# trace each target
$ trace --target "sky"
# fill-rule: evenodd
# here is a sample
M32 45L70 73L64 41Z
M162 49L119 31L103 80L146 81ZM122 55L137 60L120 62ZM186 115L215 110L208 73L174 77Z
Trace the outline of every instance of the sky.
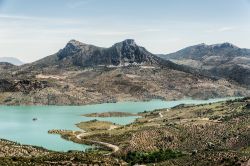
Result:
M18 58L25 62L31 62L55 53L66 45L66 43L72 39L78 40L84 43L97 45L103 47L111 47L114 43L129 39L135 39L136 43L146 48L152 53L163 54L174 52L185 47L201 43L212 44L229 42L243 48L250 48L250 0L0 0L0 57L4 57L9 56Z

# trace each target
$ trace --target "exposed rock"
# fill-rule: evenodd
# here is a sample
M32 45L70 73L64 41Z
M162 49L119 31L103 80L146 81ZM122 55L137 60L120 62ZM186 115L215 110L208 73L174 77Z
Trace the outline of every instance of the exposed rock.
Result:
M0 81L0 92L2 92L11 91L13 87L13 84L10 82L6 80L2 79Z
M0 92L19 92L17 91L24 92L29 92L35 90L37 90L45 88L49 86L48 82L44 81L40 81L22 80L17 80L11 81L3 80L4 79L0 80Z
M15 87L17 91L25 92L29 92L35 90L43 89L47 87L49 87L49 85L47 81L38 81L34 80L36 81L26 80L17 80L16 82L15 80L14 87Z
M159 63L160 59L147 51L146 49L137 45L134 40L130 39L115 44L109 48L102 48L91 45L84 44L78 41L72 40L61 50L56 54L61 65L74 65L87 67L90 66L96 66L100 65L111 66L123 66L131 64L155 64Z

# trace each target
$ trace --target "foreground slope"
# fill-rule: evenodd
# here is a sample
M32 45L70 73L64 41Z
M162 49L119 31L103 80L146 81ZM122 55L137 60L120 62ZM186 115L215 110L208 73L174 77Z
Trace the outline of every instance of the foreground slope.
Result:
M126 165L126 163L121 160L109 156L105 156L101 153L97 153L69 152L66 153L62 152L57 152L49 151L43 148L30 146L22 145L12 142L5 140L0 140L0 165L3 166L48 166L69 165L82 166L95 165L99 165L108 166L112 165L117 166Z
M111 130L100 129L92 130L82 134L82 131L59 131L63 138L79 143L88 144L104 145L105 147L113 150L112 156L120 157L132 165L135 164L164 165L219 165L224 166L247 165L250 160L250 98L244 98L231 101L221 102L217 103L200 105L180 105L170 109L162 109L151 112L145 112L138 115L142 116L132 124L115 128ZM117 147L117 151L112 147Z
M200 166L204 165L237 166L247 166L250 162L250 98L242 98L231 101L200 105L180 105L170 109L162 109L151 112L144 112L139 114L141 117L131 124L110 129L100 128L97 126L86 133L79 129L79 131L67 131L61 130L54 133L60 133L64 138L78 143L98 145L99 149L93 149L86 153L78 152L72 152L62 153L49 151L38 147L26 146L4 140L0 140L0 165L86 165L90 164L103 165L132 165L137 164L160 165L164 166L167 165L195 165ZM84 122L90 124L100 122L96 121Z
M248 89L241 86L237 83L221 79L217 79L198 70L193 69L176 64L167 60L164 60L149 52L144 48L137 45L133 40L129 39L115 44L109 48L103 48L85 44L72 39L65 47L55 54L44 58L33 63L24 65L20 67L0 70L1 79L0 82L0 104L43 104L72 105L122 101L127 100L139 100L162 99L168 100L189 97L203 99L218 97L233 96L248 96L250 93Z

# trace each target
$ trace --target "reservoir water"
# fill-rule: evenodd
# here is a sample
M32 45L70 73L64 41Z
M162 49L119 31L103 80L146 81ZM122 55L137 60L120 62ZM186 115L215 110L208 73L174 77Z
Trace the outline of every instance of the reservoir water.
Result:
M95 119L100 120L110 121L122 125L131 123L138 117L120 117L98 118L93 118L81 116L81 115L89 113L102 112L109 112L113 111L135 113L146 111L150 111L155 109L166 108L170 108L180 104L199 104L210 103L232 99L235 98L220 98L222 99L199 100L186 99L173 101L168 101L154 100L146 102L131 102L109 103L81 106L0 106L0 138L9 140L17 142L23 144L39 146L52 150L59 151L78 150L83 151L90 146L78 144L63 139L58 135L47 134L50 129L56 129L79 130L75 125L80 122L87 121ZM37 118L36 122L32 118Z

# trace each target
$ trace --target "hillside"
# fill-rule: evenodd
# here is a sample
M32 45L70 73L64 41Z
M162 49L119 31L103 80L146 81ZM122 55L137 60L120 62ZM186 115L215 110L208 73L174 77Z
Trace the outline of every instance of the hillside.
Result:
M51 134L60 134L62 138L82 144L96 145L99 148L90 149L84 153L71 151L67 152L54 152L38 147L22 145L5 140L0 140L0 165L33 165L130 165L140 164L155 165L174 165L178 166L189 165L211 165L231 166L240 165L247 166L250 161L250 127L250 98L240 98L238 99L210 104L192 105L179 105L170 109L162 109L146 112L139 113L140 118L130 124L113 128L108 127L100 128L100 126L92 126L96 123L105 123L108 125L114 125L113 123L94 120L85 122L89 126L83 125L83 127L92 127L86 133L81 130L76 131L64 130L52 130L48 132Z
M207 70L213 75L225 78L231 80L233 80L241 84L250 85L250 49L246 49L240 48L232 44L228 43L219 44L211 45L201 44L185 48L177 52L165 55L161 55L159 56L165 59L171 60L176 63L185 65L199 69Z
M225 166L248 165L250 156L250 113L250 98L242 98L231 101L221 102L211 104L197 105L180 105L170 109L163 109L147 112L140 113L141 118L138 118L134 123L109 130L105 129L101 130L98 129L89 131L83 134L82 131L58 131L63 138L78 143L99 145L104 143L111 151L113 148L113 155L124 160L131 165L137 164L162 165L162 166L169 165L218 165ZM90 121L84 123L93 123Z
M90 165L100 165L107 166L114 165L114 166L127 165L124 161L110 156L106 156L101 153L89 152L81 153L83 152L56 152L47 150L40 147L35 147L26 145L22 145L17 143L0 139L0 165L3 166L32 166L37 165L42 166L46 166L69 165L81 166Z
M171 100L187 97L202 99L230 96L247 96L250 94L249 90L232 81L228 81L224 79L217 79L208 75L204 72L179 65L167 60L164 60L149 52L144 48L136 44L134 40L129 39L115 44L109 48L103 48L86 44L73 40L67 43L65 47L53 55L44 58L35 62L11 69L0 70L1 79L0 84L1 90L0 103L13 105L20 104L26 104L30 105L37 104L76 105L131 100L135 101L156 99Z

